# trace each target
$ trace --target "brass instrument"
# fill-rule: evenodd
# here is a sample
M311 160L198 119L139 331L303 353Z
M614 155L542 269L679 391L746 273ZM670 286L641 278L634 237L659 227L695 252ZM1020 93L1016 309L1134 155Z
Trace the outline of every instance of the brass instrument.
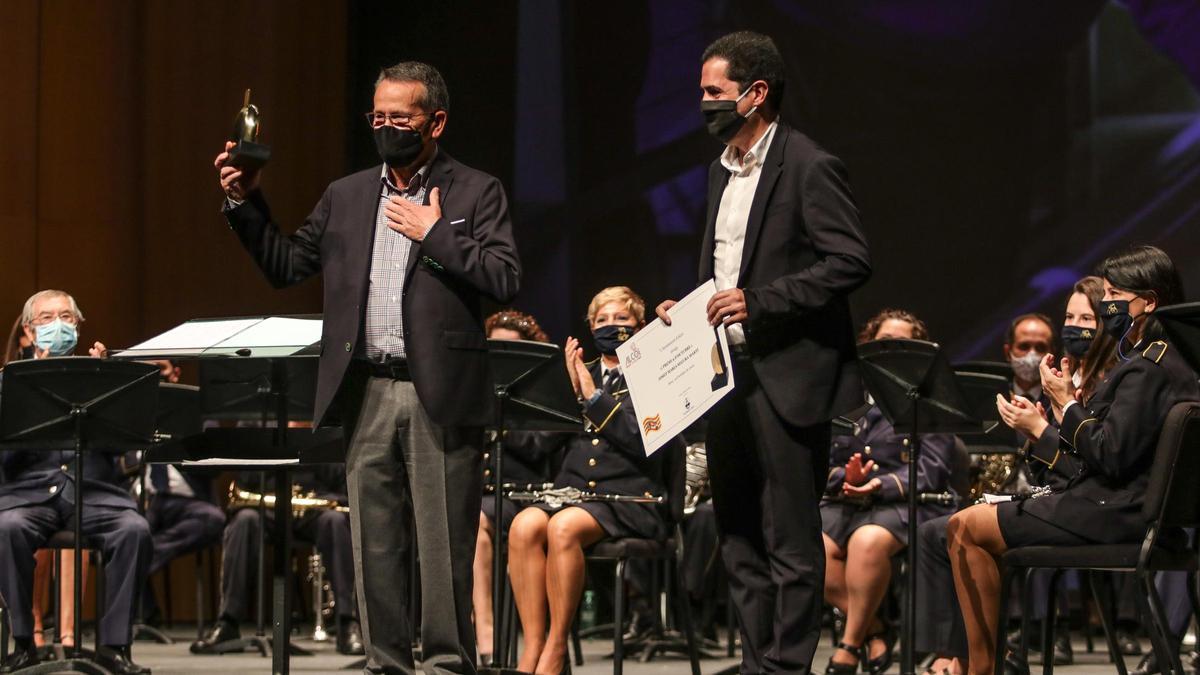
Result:
M686 476L685 481L684 514L691 515L703 499L708 496L709 488L709 480L706 451L706 446L704 442L696 442L688 445L685 452L685 464Z
M1013 491L1019 472L1019 455L1014 453L993 453L972 456L971 469L971 486L969 496L969 503L977 503L982 499L984 494L1004 494Z
M291 506L293 517L299 517L311 510L329 510L348 513L349 507L339 505L336 501L320 498L313 492L302 493L298 486L293 485ZM227 510L232 510L249 507L257 507L261 502L264 507L270 509L274 507L276 499L274 494L261 495L241 488L235 482L231 482L229 489L229 501L227 505Z

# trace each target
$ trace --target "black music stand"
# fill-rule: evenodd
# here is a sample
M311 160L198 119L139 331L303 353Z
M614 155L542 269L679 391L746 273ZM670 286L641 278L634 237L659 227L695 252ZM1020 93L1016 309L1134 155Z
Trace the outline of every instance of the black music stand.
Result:
M74 450L74 562L76 571L73 592L75 645L66 652L67 658L40 664L23 672L34 673L76 672L104 674L103 660L98 654L82 649L82 576L83 456L94 445L101 445L104 451L144 447L153 439L154 418L146 412L156 409L158 368L150 364L113 362L89 357L64 357L21 361L10 364L4 370L3 395L0 399L0 445L10 448L36 450Z
M293 416L301 418L311 415L316 385L317 359L260 358L245 357L232 359L207 359L200 362L201 399L205 418L219 420L258 421L264 430L275 421L271 444L286 451L288 422ZM255 635L232 641L221 651L239 652L249 648L273 658L274 673L287 672L286 656L314 656L312 652L291 642L290 555L292 548L291 503L291 477L288 467L281 465L274 469L276 543L273 561L273 634L269 639L265 632L266 582L266 537L267 523L265 500L261 497L257 508L259 515L256 620ZM267 493L267 470L260 470L258 492L264 498Z
M906 601L904 605L904 637L901 660L901 674L908 675L915 674L915 654L914 645L916 588L918 477L921 433L973 433L983 430L983 424L973 417L955 375L936 344L924 341L901 339L888 339L868 342L859 346L859 359L865 384L883 413L898 433L907 433L909 489L908 494L908 532Z
M1157 309L1150 317L1158 321L1170 343L1171 347L1177 350L1188 364L1194 369L1200 370L1200 302L1194 302L1168 306Z
M1021 442L1015 430L1001 423L996 405L996 395L1003 396L1007 401L1010 397L1011 383L1007 378L1000 375L969 370L969 363L953 367L966 403L966 410L976 419L982 421L982 427L974 432L965 432L957 434L972 454L1013 454L1018 452Z
M498 432L492 449L495 459L494 484L501 485L503 473L503 435L507 430L541 431L581 431L584 423L576 396L566 372L562 349L553 344L529 341L492 339L488 341L490 363L496 401L496 427ZM519 672L505 667L508 663L503 636L506 632L498 619L502 615L506 570L503 522L503 507L504 489L494 489L496 523L493 547L493 659L498 667L479 669L480 673L498 675Z

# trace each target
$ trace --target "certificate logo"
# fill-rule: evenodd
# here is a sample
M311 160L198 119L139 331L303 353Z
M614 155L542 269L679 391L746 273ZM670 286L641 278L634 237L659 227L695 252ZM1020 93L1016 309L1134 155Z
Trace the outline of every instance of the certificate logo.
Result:
M647 417L643 419L642 423L646 434L661 430L662 425L661 422L661 413L652 417Z
M627 368L637 362L642 356L638 345L635 344L630 347L630 350L626 357L624 366Z

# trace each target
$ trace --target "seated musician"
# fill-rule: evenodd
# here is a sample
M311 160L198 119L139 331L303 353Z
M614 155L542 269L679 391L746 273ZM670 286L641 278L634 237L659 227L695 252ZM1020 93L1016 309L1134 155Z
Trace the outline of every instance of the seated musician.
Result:
M1026 500L971 506L952 517L947 531L949 552L969 645L971 673L989 673L993 669L995 624L999 597L999 572L995 558L1011 547L1135 543L1143 538L1146 527L1140 511L1160 430L1170 408L1179 402L1200 400L1196 374L1162 337L1152 313L1159 307L1184 301L1179 273L1166 253L1152 246L1137 246L1106 259L1096 272L1104 281L1104 330L1118 341L1119 362L1086 403L1078 400L1068 361L1047 357L1040 367L1042 389L1050 400L1057 429L1026 399L996 401L1002 420L1034 440L1033 459L1054 469L1065 455L1079 466L1064 488L1045 496Z
M149 497L146 516L151 528L153 547L153 554L148 574L153 575L178 557L210 547L220 542L226 519L224 514L214 501L211 486L212 480L209 475L182 471L175 465L153 464L147 470L146 484ZM147 624L157 625L158 612L152 589L148 586L143 592L143 602L148 611L144 618Z
M364 650L354 597L354 578L349 512L330 507L347 505L345 470L342 465L322 465L316 468L292 472L293 482L302 494L315 493L316 497L329 502L329 507L308 509L293 521L293 532L297 539L314 544L321 556L332 588L338 629L337 647L338 653L362 655ZM252 600L256 597L260 515L257 507L261 473L243 472L236 483L239 489L253 493L251 499L231 501L232 512L225 527L223 545L220 610L216 621L203 637L192 644L189 650L196 654L219 654L238 649L241 637L240 624L253 619ZM273 509L266 508L268 538L274 530Z
M544 484L551 481L559 452L566 436L561 434L517 431L505 432L503 443L503 477L500 484L512 484L522 487ZM489 490L483 497L473 569L473 613L477 647L481 663L488 666L491 662L493 639L492 577L495 513L495 500ZM511 309L490 315L485 321L485 333L489 339L549 342L548 338L534 317ZM509 498L502 501L502 528L507 531L520 507ZM484 486L492 486L496 461L489 450L484 453ZM490 441L495 442L494 430Z
M510 529L509 570L524 636L524 648L518 666L520 671L556 674L563 670L568 635L584 585L584 549L607 537L663 538L667 535L666 522L656 505L625 502L586 501L554 508L542 503L527 507L517 515ZM616 354L617 346L644 325L645 302L626 287L608 287L596 295L589 305L587 318L600 359L585 364L578 340L569 337L564 348L568 373L581 403L587 427L569 441L561 470L554 481L556 487L573 487L583 491L602 494L662 496L667 492L662 458L673 449L669 445L647 458Z
M892 569L891 559L906 547L908 514L906 503L909 491L950 494L950 470L954 438L946 434L922 435L917 487L908 485L907 436L897 433L877 405L872 405L857 422L854 435L836 435L832 442L829 477L820 508L826 556L825 600L844 612L846 628L825 672L832 675L853 674L861 664L864 672L883 673L892 663L897 631L877 612L889 585ZM859 336L859 342L893 338L929 340L924 323L907 311L886 309L867 322ZM922 520L952 511L954 505L929 503L919 506Z
M923 589L918 599L916 650L934 655L928 672L936 675L960 675L964 672L967 655L966 637L956 595L947 551L946 528L950 519L946 516L922 524L918 535L922 554L918 560L918 587ZM1115 340L1099 331L1098 317L1103 293L1102 279L1090 275L1077 281L1067 299L1061 333L1064 352L1070 360L1075 384L1087 398L1103 380L1104 374L1115 364ZM1025 442L1021 465L1027 466L1030 480L1036 485L1064 486L1075 470L1072 460L1064 459L1051 470L1045 462L1027 461L1033 444ZM1041 315L1024 315L1011 323L1008 352L1025 347L1021 342L1040 342L1044 339ZM1026 392L1036 392L1038 400L1042 400L1040 375L1036 384L1027 382ZM1044 603L1036 603L1035 607L1025 609L1038 618L1044 611ZM1028 666L1014 660L1010 664L1014 669L1026 671ZM1066 650L1055 644L1056 660ZM1020 395L1014 392L1010 395L1014 401Z
M0 592L11 613L16 650L2 666L12 671L38 662L34 645L31 589L34 585L34 553L53 534L70 526L73 519L75 488L73 477L74 452L13 450L0 452L0 459L7 482L0 486ZM103 656L111 661L110 669L122 673L149 673L130 659L130 644L134 602L151 559L150 529L130 494L118 486L121 480L115 454L92 452L84 454L84 521L81 528L85 537L98 543L106 561L106 606L98 624ZM83 316L72 296L59 290L45 290L33 295L26 301L22 315L22 329L31 343L33 358L68 356L75 352ZM103 355L104 345L97 343L88 351L94 356Z

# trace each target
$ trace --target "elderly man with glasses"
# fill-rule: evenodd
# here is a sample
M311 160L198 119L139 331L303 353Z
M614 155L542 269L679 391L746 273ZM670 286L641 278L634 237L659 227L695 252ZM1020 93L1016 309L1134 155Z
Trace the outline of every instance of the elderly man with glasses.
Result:
M38 662L33 643L32 595L35 553L54 532L74 527L74 500L73 451L12 450L0 452L0 471L6 479L0 483L0 593L12 615L12 629L17 649L0 667L0 672L18 670ZM100 641L113 673L150 673L130 660L131 623L136 595L149 566L152 551L150 528L131 495L118 486L121 478L116 455L88 452L84 458L84 515L80 530L91 541L97 541L105 557L106 604L99 622ZM74 299L63 291L47 290L33 295L24 305L22 328L34 347L34 359L72 355L75 350L83 317ZM89 351L93 357L102 355L105 347L97 341Z

